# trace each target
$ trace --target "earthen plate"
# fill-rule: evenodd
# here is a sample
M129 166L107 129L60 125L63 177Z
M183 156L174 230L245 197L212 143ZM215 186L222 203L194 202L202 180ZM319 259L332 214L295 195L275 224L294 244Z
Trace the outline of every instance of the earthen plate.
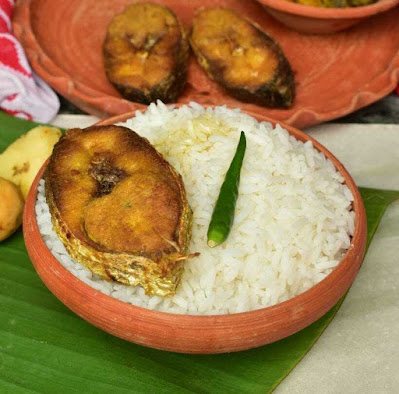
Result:
M268 15L257 2L249 0L192 0L188 1L160 0L157 2L172 8L188 29L195 9L201 6L221 6L228 7L251 19L278 40L295 73L297 94L294 105L290 110L271 109L238 102L225 94L222 89L209 79L192 56L185 90L179 98L179 102L186 103L193 100L202 104L238 106L250 112L264 114L298 127L309 126L345 115L369 104L390 93L399 81L399 8L369 19L353 28L333 35L304 35L285 27ZM141 104L125 101L107 80L103 68L101 47L109 21L127 5L135 1L125 0L68 0L20 0L16 5L13 21L15 35L20 40L35 71L57 91L83 110L94 115L104 117L144 108Z

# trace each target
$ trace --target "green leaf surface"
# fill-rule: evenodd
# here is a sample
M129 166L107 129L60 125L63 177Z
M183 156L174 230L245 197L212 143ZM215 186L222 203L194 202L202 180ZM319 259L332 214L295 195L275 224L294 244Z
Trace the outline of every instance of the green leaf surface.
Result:
M193 392L238 392L264 393L272 391L309 350L335 315L343 299L318 321L298 333L278 342L252 350L222 355L186 355L154 350L126 342L101 331L83 320L68 309L49 292L37 275L26 252L21 230L14 235L0 245L0 263L1 267L0 284L0 392L15 393L39 392L46 393L60 393L79 392L86 393L171 392L175 393ZM363 188L361 191L367 210L370 241L387 206L399 196L399 192ZM0 113L0 152L21 134L33 127L31 123Z
M21 119L13 117L0 110L0 153L13 141L18 137L38 124Z
M368 188L359 188L362 196L367 213L367 223L368 229L367 244L367 248L368 248L377 228L382 217L388 205L394 201L399 198L399 191L389 190L384 190Z

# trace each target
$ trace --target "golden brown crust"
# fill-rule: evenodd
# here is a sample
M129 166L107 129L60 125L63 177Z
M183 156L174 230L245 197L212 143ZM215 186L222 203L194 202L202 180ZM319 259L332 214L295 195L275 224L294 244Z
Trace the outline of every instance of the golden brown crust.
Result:
M71 256L104 279L117 281L121 283L134 285L141 284L148 293L165 296L173 294L180 278L181 262L187 258L186 253L190 236L191 214L181 177L148 141L129 129L118 126L94 126L83 130L79 129L68 130L55 147L45 174L46 186L46 195L55 229Z
M177 242L175 231L178 226L181 213L181 203L179 197L179 190L173 182L158 173L148 171L144 172L135 172L121 181L113 188L112 193L93 200L87 204L83 211L84 227L90 239L109 250L120 252L141 251L148 253L155 253L159 251L171 251L171 245L166 240Z
M108 28L106 37L103 46L103 55L105 70L108 79L120 92L127 99L147 104L158 99L167 102L174 102L185 85L189 51L189 46L184 28L173 12L168 8L152 3L137 3L129 6L120 14L116 15L112 20Z
M202 8L196 11L190 36L190 43L199 63L211 78L217 82L231 95L242 101L246 101L272 107L288 107L292 105L294 94L294 77L290 66L276 41L269 36L257 26L228 9L220 8Z

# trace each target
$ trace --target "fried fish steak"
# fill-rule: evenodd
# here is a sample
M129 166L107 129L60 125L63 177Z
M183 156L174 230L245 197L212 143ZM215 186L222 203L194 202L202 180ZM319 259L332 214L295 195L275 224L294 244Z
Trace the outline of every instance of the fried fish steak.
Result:
M148 104L159 99L165 102L175 102L177 97L185 86L189 51L189 45L184 28L173 12L168 8L152 3L137 3L129 6L120 14L116 15L112 20L108 28L105 40L103 44L103 59L107 78L125 98L141 103Z
M71 256L103 279L129 285L141 285L147 294L163 296L173 295L180 280L184 261L193 255L187 254L191 231L192 213L188 203L182 178L176 171L149 142L128 128L111 125L68 130L56 145L45 173L46 189L46 198L49 205L55 230Z
M287 108L292 105L295 93L294 78L290 65L276 41L269 36L257 26L228 9L220 8L202 8L197 11L193 21L192 30L190 36L190 43L199 63L211 78L221 85L230 95L242 101L251 102L265 106Z

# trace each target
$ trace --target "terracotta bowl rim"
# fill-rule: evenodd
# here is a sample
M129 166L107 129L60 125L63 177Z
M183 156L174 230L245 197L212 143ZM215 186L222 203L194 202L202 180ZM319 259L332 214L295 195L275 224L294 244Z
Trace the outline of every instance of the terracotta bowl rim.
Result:
M253 317L264 317L265 313L282 309L291 310L299 304L305 305L307 301L311 302L321 289L325 292L329 287L329 282L340 277L343 272L347 270L347 266L353 263L353 250L358 246L361 257L359 268L364 256L367 233L366 213L360 193L353 179L341 162L320 143L300 130L283 122L274 120L266 116L250 111L241 111L254 117L259 121L271 122L274 126L278 124L296 138L312 141L315 148L325 154L333 163L335 168L345 178L345 183L351 191L354 197L353 208L356 212L355 229L350 246L335 269L321 281L304 292L285 301L266 307L249 311L226 314L180 314L154 310L127 303L100 292L76 277L68 270L54 257L42 238L37 224L35 208L39 182L42 178L49 161L49 159L45 162L36 177L29 192L24 209L23 220L23 232L26 243L28 231L36 235L39 243L45 248L45 254L59 266L61 272L67 277L68 281L74 282L80 289L82 293L88 293L95 294L98 304L109 303L124 309L132 315L136 311L144 312L147 316L164 322L171 318L178 319L180 323L189 324L220 322L228 323L238 318ZM114 116L100 121L95 125L107 125L122 122L134 116L137 110ZM186 104L179 103L175 104L168 104L178 107ZM36 269L36 261L32 258L32 262ZM31 247L27 244L28 254ZM205 107L215 107L210 105Z
M381 0L369 5L356 7L340 8L324 8L304 5L284 0L257 0L260 4L286 13L293 14L316 19L342 19L363 18L374 15L388 10L399 4L399 0Z

